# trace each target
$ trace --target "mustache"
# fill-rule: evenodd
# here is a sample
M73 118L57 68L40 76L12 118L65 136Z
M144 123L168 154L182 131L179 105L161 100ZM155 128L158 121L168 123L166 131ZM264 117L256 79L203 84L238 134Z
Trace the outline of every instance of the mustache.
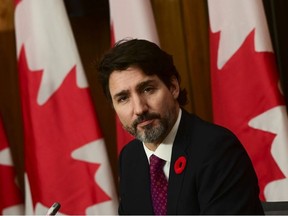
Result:
M160 119L161 115L160 117L160 114L156 113L144 113L138 117L133 123L132 125L134 128L140 123L144 121L155 119Z

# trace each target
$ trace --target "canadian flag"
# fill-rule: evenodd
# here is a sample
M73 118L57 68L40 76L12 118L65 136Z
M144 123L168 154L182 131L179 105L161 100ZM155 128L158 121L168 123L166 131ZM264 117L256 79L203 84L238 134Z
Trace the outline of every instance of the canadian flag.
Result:
M74 39L63 1L59 0L23 0L16 2L15 15L15 23L21 99L24 125L25 163L25 185L26 195L25 200L26 214L45 214L50 206L55 202L59 202L61 206L60 213L70 215L76 214L80 215L89 214L117 214L118 202L103 137L100 130L91 99L87 82Z
M110 12L111 38L111 43L113 47L114 43L122 39L129 38L145 39L155 43L159 45L159 41L155 22L153 13L150 1L144 0L109 0ZM121 149L130 141L134 138L124 130L118 118L116 116L116 125L117 139L118 153L120 153Z
M24 210L23 199L22 194L18 186L17 182L10 150L7 138L4 129L3 123L0 117L0 215L20 215L24 214Z
M288 122L285 103L281 91L275 58L272 47L262 0L243 0L239 1L223 0L208 0L209 16L210 20L211 68L212 91L214 119L216 123L225 126L233 131L239 138L245 147L254 165L259 180L260 190L260 199L270 201L281 201L288 200Z

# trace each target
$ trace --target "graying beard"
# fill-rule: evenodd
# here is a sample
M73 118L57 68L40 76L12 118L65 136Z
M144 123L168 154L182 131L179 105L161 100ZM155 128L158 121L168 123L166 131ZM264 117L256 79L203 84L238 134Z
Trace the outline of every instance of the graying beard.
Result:
M161 141L166 137L169 125L169 122L164 119L160 120L160 123L158 127L155 127L151 125L146 125L148 126L144 127L144 134L137 133L136 128L128 127L126 127L126 129L131 135L135 137L141 141L145 143L152 143L156 142Z
M160 141L165 138L163 137L166 136L167 126L166 124L160 124L157 128L150 126L146 128L145 127L144 135L140 136L139 135L138 133L137 137L138 139L145 143L151 143Z

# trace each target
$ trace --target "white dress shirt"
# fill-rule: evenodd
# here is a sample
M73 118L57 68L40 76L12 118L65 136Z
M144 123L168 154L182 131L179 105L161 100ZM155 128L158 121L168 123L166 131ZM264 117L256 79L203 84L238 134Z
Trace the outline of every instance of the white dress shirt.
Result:
M148 162L150 163L149 157L153 154L162 159L166 161L166 162L163 168L165 176L169 179L169 174L171 159L173 143L175 139L177 131L179 126L182 113L182 111L183 110L179 109L178 117L173 127L170 132L167 136L163 141L163 142L159 144L159 145L155 151L153 151L147 148L143 142L143 144L145 152L147 156Z

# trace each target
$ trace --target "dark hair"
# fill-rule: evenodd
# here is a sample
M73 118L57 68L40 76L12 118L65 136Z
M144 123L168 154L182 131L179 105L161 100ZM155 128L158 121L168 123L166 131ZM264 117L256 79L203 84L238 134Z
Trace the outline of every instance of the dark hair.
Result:
M175 66L174 65L172 56L167 53L159 48L156 44L146 40L138 39L123 39L116 43L112 49L111 49L103 56L98 65L98 75L105 95L111 102L111 95L109 89L109 78L112 72L116 70L126 70L128 67L133 66L140 68L147 75L157 75L164 83L168 88L171 86L171 81L173 77L176 77L180 85L181 78ZM187 93L185 89L180 89L179 95L177 99L181 107L188 103L187 102Z

